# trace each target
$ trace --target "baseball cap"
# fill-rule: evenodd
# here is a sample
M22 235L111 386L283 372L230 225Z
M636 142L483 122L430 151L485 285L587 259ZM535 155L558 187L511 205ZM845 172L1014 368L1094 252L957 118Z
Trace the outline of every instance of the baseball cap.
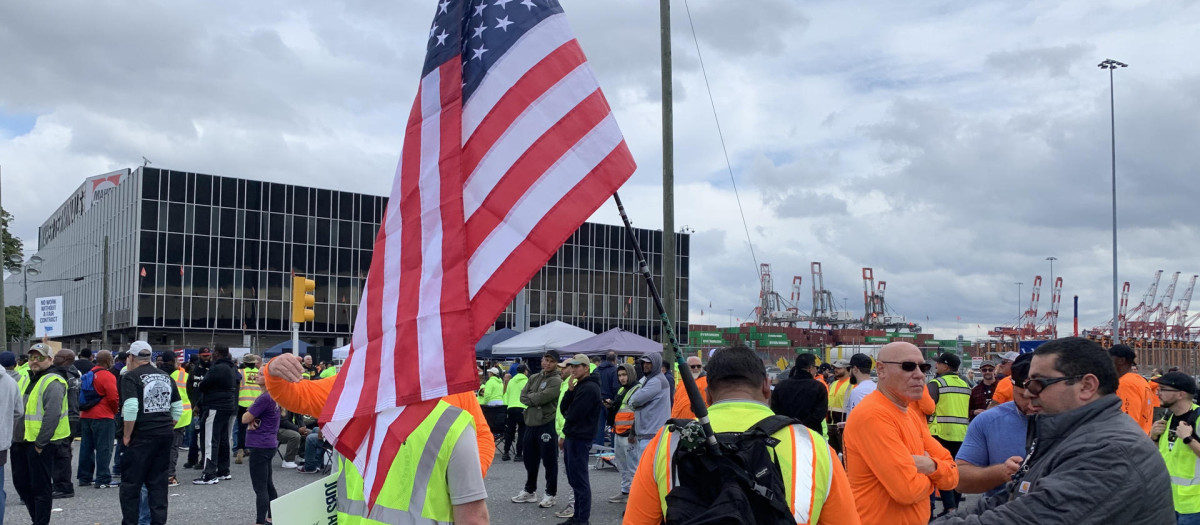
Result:
M651 357L647 354L642 356L638 359L638 362L648 362L652 363L653 361Z
M590 360L587 355L581 353L573 355L573 357L565 362L566 365L585 365L590 364Z
M1026 354L1021 354L1012 364L1010 371L1010 378L1013 383L1018 386L1022 386L1028 377L1031 362L1033 357L1031 352Z
M544 352L543 357L551 357L555 361L560 361L561 357L558 351L553 349L549 349Z
M873 366L873 362L870 356L860 353L858 354L854 354L850 359L848 363L850 367L862 370L870 370Z
M1158 384L1186 392L1194 395L1197 391L1197 385L1195 380L1186 374L1181 372L1176 371L1174 372L1169 372L1151 381L1158 383Z
M500 371L498 367L491 367L486 371L494 375L498 376L500 375Z
M961 359L957 356L953 354L949 353L942 353L937 357L936 362L943 364L953 369L957 369L961 364Z
M1109 355L1112 357L1118 357L1126 359L1130 364L1135 365L1137 356L1135 351L1127 345L1119 344L1109 348Z
M1014 361L1018 358L1020 354L1014 351L1009 351L999 355L999 359L1001 362L1008 361Z
M53 352L52 348L48 345L43 343L36 343L29 348L28 353L33 353L35 352L47 357L51 356Z
M837 359L832 362L832 366L835 368L848 368L850 365L850 361L845 359Z
M16 366L16 357L14 353L10 351L6 351L4 352L0 352L0 366L7 368Z
M131 343L128 352L131 355L139 357L151 357L152 353L152 347L145 341L138 340Z
M998 365L997 364L994 360L986 360L981 363L979 367L981 369L985 367L989 367L994 368Z
M204 347L199 350L199 354L197 355L204 356L209 356L211 355L211 351L208 347Z

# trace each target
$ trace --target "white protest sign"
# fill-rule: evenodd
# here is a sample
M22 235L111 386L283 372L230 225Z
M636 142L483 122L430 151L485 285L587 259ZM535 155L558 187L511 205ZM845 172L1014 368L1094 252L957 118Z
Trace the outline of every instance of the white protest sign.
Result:
M35 299L34 309L33 313L35 329L35 337L40 338L44 336L52 337L62 335L63 331L62 325L63 299L62 295L52 297L43 297Z
M271 501L271 514L273 523L293 525L336 525L338 521L336 506L338 475L335 468L331 474L319 480Z

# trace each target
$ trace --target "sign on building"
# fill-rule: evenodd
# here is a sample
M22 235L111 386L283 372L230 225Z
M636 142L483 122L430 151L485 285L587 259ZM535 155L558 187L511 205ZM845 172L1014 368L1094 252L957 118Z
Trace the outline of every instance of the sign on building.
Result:
M63 314L63 296L55 296L53 297L46 297L36 298L34 311L35 337L39 338L45 336L51 337L58 336L63 334L62 314Z

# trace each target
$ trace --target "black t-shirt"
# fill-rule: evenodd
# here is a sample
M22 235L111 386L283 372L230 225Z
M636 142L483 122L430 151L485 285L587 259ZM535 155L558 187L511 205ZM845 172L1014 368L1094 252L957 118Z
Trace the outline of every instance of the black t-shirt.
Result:
M173 379L151 364L145 364L124 374L119 388L122 408L126 400L133 398L138 399L138 409L137 418L131 438L173 436L174 421L171 414L171 406L176 401L182 401Z

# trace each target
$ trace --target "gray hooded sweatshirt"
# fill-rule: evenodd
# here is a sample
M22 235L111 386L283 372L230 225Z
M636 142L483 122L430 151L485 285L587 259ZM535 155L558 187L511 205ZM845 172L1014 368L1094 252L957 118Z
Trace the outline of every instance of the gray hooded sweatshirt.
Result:
M626 404L636 412L634 432L638 439L652 439L657 432L665 425L671 414L671 388L668 380L661 372L662 358L660 353L650 353L645 355L651 360L652 368L651 372L641 379L642 387L628 397ZM639 359L638 366L642 366Z

